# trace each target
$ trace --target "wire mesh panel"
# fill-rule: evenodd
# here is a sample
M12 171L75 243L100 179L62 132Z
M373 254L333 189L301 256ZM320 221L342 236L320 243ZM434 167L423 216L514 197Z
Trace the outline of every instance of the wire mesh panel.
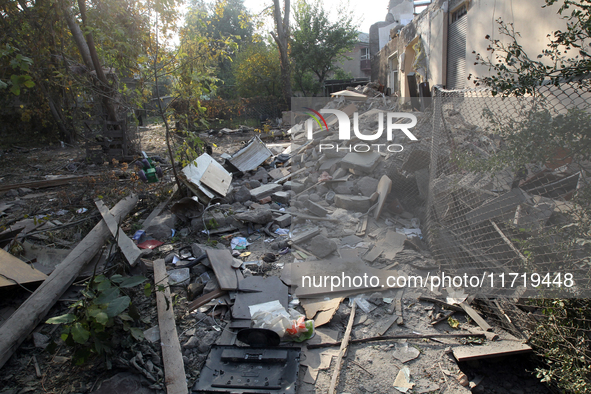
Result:
M436 89L433 104L433 119L427 232L433 255L450 272L480 276L473 283L481 294L523 295L544 297L557 296L588 297L591 264L589 256L589 176L591 152L589 145L589 81L559 85L543 86L535 97L494 97L489 89L472 89L453 91Z

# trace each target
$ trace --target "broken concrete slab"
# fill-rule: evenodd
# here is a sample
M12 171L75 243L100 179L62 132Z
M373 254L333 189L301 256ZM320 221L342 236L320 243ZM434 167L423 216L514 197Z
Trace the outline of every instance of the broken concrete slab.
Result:
M270 196L274 193L282 190L284 186L274 183L269 183L271 184L263 185L251 190L250 191L251 198L256 201L260 200L265 197Z
M357 187L362 194L366 197L370 197L376 190L378 186L379 181L377 179L367 176L363 177L357 181Z
M334 201L336 207L363 213L367 212L372 205L372 201L370 197L336 194Z
M312 213L317 216L322 217L326 216L329 212L324 208L318 204L317 204L311 200L307 200L305 204L306 208Z
M259 224L265 224L272 221L273 219L272 211L270 209L260 208L256 209L236 214L234 217L237 220Z
M485 203L479 207L469 212L465 215L467 221L473 226L483 222L483 221L498 218L502 218L507 215L510 215L512 219L517 206L526 201L527 197L525 193L520 188L516 188L504 194Z
M172 237L172 230L175 226L176 216L173 214L163 214L153 219L149 227L145 229L146 233L150 235L155 239L162 241L168 239Z
M283 191L274 192L271 196L272 201L282 204L289 204L290 198L291 200L291 195L289 192Z
M313 238L308 247L309 251L316 256L320 258L323 258L331 254L337 250L337 245L335 241L328 238L322 235L320 235Z
M242 185L239 189L235 189L234 196L234 200L240 203L243 203L251 199L251 196L250 191L246 186Z
M275 219L275 221L281 228L285 228L287 227L291 224L292 216L289 214L284 214Z
M371 152L357 153L351 152L346 155L342 160L341 164L342 168L347 169L351 172L358 175L371 173L377 166L381 156L378 152Z

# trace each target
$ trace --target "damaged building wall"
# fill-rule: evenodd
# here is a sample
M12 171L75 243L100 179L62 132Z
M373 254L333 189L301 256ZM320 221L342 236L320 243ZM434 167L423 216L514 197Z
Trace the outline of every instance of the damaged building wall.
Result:
M437 0L398 32L390 31L393 40L383 46L371 61L375 68L372 74L372 80L389 87L401 97L410 97L406 76L412 72L420 73L419 82L429 82L430 86L441 85L449 88L462 87L471 87L471 82L467 80L468 76L483 77L491 75L488 67L476 64L476 53L486 54L489 41L485 38L488 34L492 39L501 39L496 20L500 19L507 23L513 23L516 31L522 33L519 42L528 54L538 54L546 47L548 33L565 28L565 21L557 14L557 6L542 8L544 1L538 0L516 4L507 0L457 1ZM464 49L454 47L464 43L455 41L448 44L448 32L454 18L466 18L465 51L460 62L449 63L450 52ZM425 53L426 65L424 72L419 65L415 64L417 53L417 41L421 41L420 48ZM393 75L391 68L395 63L389 61L396 52L398 53L398 84L391 80ZM448 75L450 71L462 80L449 87ZM450 69L459 66L462 70ZM390 27L382 26L380 30Z
M476 53L486 54L489 41L484 38L488 35L493 39L497 39L507 42L506 36L500 35L496 21L500 19L506 23L513 23L516 32L520 32L519 42L523 47L524 51L534 58L544 50L549 41L547 35L554 31L566 28L566 21L557 14L559 4L543 8L545 0L534 0L521 2L486 0L469 2L467 18L468 28L466 58L466 75L472 75L482 77L491 76L487 66L476 65Z

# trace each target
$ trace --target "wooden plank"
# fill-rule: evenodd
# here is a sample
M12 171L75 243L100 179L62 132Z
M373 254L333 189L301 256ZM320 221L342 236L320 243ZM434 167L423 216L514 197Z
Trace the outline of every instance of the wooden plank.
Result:
M531 347L525 344L513 337L513 339L503 339L492 342L487 342L486 345L477 346L467 345L452 348L453 354L458 362L489 358L501 357L520 354L529 353L533 351Z
M354 320L356 308L356 304L354 301L353 304L350 315L348 323L343 339L342 339L340 348L335 365L335 369L332 376L331 382L328 393L330 394L334 394L336 389L337 382L339 377L342 360L344 356L347 349Z
M308 169L304 167L281 178L273 182L276 183L281 184L285 182L296 175L298 175L301 173L302 173Z
M459 306L446 303L446 302L435 298L422 296L419 296L418 299L420 301L429 302L440 305L441 306L454 311L459 312L464 312L464 309Z
M490 220L489 221L503 240L510 248L513 252L517 254L518 256L522 261L523 262L527 264L527 259L514 245L510 240L503 232L494 221Z
M466 338L468 337L485 338L485 334L475 334L471 333L467 334L457 334L438 333L434 334L405 334L389 336L379 336L357 339L353 339L348 342L351 344L366 343L376 341L386 341L404 339L419 339L442 338ZM313 349L325 347L339 346L342 342L330 342L307 345L307 349Z
M368 225L369 215L365 215L363 219L359 222L355 235L361 237L362 237L366 235L367 225Z
M158 290L156 293L158 316L158 320L161 342L163 363L165 376L165 382L167 394L188 394L188 390L181 350L176 327L172 301L164 259L158 259L154 261L154 278L155 286L164 286L164 292Z
M379 219L380 216L387 197L391 190L392 184L391 180L387 175L383 175L380 180L377 187L377 193L379 194L378 203L377 207L375 208L374 215L374 219Z
M382 336L397 320L400 317L396 315L390 315L389 317L380 319L375 326L375 332L378 336Z
M212 300L226 294L226 291L218 288L218 289L203 295L191 302L188 306L188 310L189 312L201 307L202 306L206 304Z
M209 188L225 197L231 185L232 175L217 163L211 162L207 168L201 178L201 182Z
M4 365L18 347L44 318L51 308L64 293L77 277L83 266L98 253L106 239L110 236L110 232L105 222L101 220L76 247L67 257L37 289L12 315L3 325L0 331L0 368ZM120 201L111 211L116 221L128 214L139 200L135 194Z
M4 185L0 186L0 192L18 188L33 188L31 189L40 188L44 188L58 186L62 185L67 184L75 180L79 180L89 176L85 175L86 176L72 176L54 179L28 182L21 183L8 185Z
M5 287L20 284L41 282L47 279L47 275L31 266L0 248L0 287Z
M206 251L209 260L216 275L219 285L222 290L237 290L239 280L243 278L241 271L232 268L233 260L232 254L228 250L208 249Z
M110 231L117 241L119 247L131 266L134 266L137 262L142 253L142 252L120 227L118 223L103 202L98 199L95 203Z
M479 325L479 327L485 331L492 331L492 327L480 316L480 314L469 305L465 302L462 302L459 304L464 311Z

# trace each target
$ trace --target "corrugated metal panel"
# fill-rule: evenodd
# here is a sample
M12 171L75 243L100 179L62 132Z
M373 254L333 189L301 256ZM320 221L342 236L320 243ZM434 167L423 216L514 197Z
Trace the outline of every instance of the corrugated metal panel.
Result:
M261 164L271 157L272 153L258 137L255 137L247 146L232 156L229 162L240 171L244 172L256 169Z
M446 89L461 89L466 87L466 45L467 23L467 15L464 15L456 21L449 25L448 32L447 70L447 80Z

